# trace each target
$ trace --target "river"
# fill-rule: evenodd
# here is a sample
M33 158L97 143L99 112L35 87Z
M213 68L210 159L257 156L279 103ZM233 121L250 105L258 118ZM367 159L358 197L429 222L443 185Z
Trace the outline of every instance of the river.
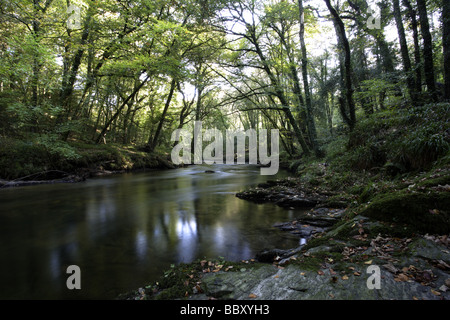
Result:
M277 176L261 176L259 167L248 165L199 165L172 170L124 174L91 179L82 183L42 185L29 187L0 189L0 299L113 299L119 294L132 290L152 282L173 264L206 258L211 259L222 257L228 260L237 261L254 257L255 253L266 248L292 248L298 246L298 239L273 227L273 223L293 220L300 211L284 209L272 204L257 204L234 197L235 193L258 183L277 178L285 177L287 173L281 170ZM78 265L81 271L81 290L69 290L66 285L68 265ZM212 169L215 173L204 173Z

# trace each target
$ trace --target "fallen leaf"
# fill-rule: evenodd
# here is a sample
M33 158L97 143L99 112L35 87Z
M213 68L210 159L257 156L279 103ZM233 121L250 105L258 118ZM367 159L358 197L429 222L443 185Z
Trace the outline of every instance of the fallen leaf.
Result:
M363 263L369 265L372 264L372 260L370 260Z
M274 278L279 278L279 275L275 275Z
M441 295L441 293L432 289L431 290L431 291L434 295L439 296Z
M342 276L342 280L348 280L349 279L347 275L343 275L345 276Z
M448 287L450 287L450 278L447 278L445 281L445 285Z
M316 272L320 275L324 275L324 272L321 270L320 270Z
M429 210L430 214L437 215L440 213L438 209L432 209L434 210Z
M248 297L252 299L256 298L257 296L255 294L251 293L251 295L250 293Z
M449 288L445 285L441 285L443 286L439 287L439 290L443 292L447 292Z
M358 272L354 272L355 277L356 276L360 276L361 274Z
M394 279L395 281L400 282L404 282L409 280L408 276L402 273L400 274L396 277Z
M450 267L447 263L442 260L438 260L438 262L437 267L443 270L445 270L450 269Z
M394 273L394 274L398 272L398 270L393 264L389 262L388 264L383 265L383 267L384 267L389 271L392 273Z

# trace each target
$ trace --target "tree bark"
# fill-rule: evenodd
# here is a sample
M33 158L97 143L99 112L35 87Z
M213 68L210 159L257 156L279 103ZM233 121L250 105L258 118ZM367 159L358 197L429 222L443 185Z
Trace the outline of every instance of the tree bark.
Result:
M450 0L442 0L443 4L442 5L442 12L443 34L443 39L444 69L445 91L445 99L450 101Z
M302 57L302 72L305 95L306 108L309 138L310 138L312 149L318 157L320 153L317 141L317 135L315 123L313 114L312 109L311 94L309 85L308 74L308 62L306 46L304 38L305 29L303 0L298 0L299 13L300 17L300 31L299 33L301 49Z
M307 114L305 104L302 94L300 84L300 80L297 71L296 64L292 55L292 49L290 45L287 40L283 31L279 29L274 25L273 27L279 36L282 43L286 50L289 63L289 72L288 74L291 79L293 83L293 90L292 88L294 94L297 99L297 103L299 116L299 125L302 132L306 134L307 130L308 123L304 124L303 121L307 121Z
M344 51L345 56L344 59L344 66L343 70L344 74L344 87L346 102L348 109L348 115L344 116L344 121L346 121L351 131L353 130L356 123L355 103L353 97L352 76L351 57L350 46L346 35L344 23L342 21L337 11L332 6L329 0L324 0L335 22L336 30L338 34L337 37L340 45ZM346 107L341 103L341 109Z
M92 11L92 7L89 7L87 15L84 24L83 30L80 42L80 47L75 54L70 70L66 76L67 78L63 80L63 86L60 93L60 102L61 106L66 107L69 97L72 95L75 83L85 50L84 47L89 37L91 25L91 21L93 13Z
M31 104L34 109L38 106L38 92L39 76L40 70L39 55L36 51L33 58L32 73L31 87L32 93ZM33 32L33 37L35 42L35 46L38 47L39 43L40 29L40 22L38 17L40 10L39 0L33 0L34 12L34 18L32 22Z
M407 84L410 97L412 103L414 104L417 102L417 98L415 90L414 78L411 72L411 62L408 49L405 32L400 9L399 0L393 0L394 17L396 22L399 39L402 59L404 68L404 72L406 73L407 79Z
M424 59L425 81L427 86L431 101L437 101L437 95L435 82L434 63L433 65L432 37L430 31L429 22L427 13L426 0L417 0L417 5L419 14L421 29L422 39L423 37L424 49L423 55Z
M415 69L415 81L416 91L418 94L422 92L422 77L421 54L418 27L417 17L417 13L413 8L409 0L403 0L403 5L407 8L409 17L411 21L411 26L413 33L414 49L414 53Z
M152 140L152 137L149 138L147 149L149 152L153 152L157 145L160 134L166 117L167 112L171 103L173 96L177 83L176 79L172 79L172 80L169 92L163 111L162 115L155 133Z

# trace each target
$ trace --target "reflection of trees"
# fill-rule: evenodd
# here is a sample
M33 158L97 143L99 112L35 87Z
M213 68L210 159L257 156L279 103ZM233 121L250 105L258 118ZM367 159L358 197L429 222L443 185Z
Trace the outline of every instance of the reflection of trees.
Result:
M114 286L129 285L130 280L149 275L152 271L159 272L169 264L208 256L212 258L223 256L235 259L248 258L263 240L253 238L252 232L267 219L268 223L275 219L284 220L286 212L281 209L268 206L259 206L237 198L229 193L266 180L259 175L259 170L248 171L244 169L239 174L209 175L200 173L191 175L181 174L175 177L175 170L158 174L158 179L141 179L146 176L136 175L132 178L103 179L90 182L86 185L45 187L40 189L38 195L29 191L20 193L11 201L4 201L3 209L10 214L2 214L0 227L3 252L3 274L11 274L11 279L5 280L9 290L33 290L35 295L40 288L49 287L52 279L59 284L61 277L65 278L65 269L61 268L59 276L57 268L73 264L79 265L85 272L82 277L94 291L104 290L106 283L114 282ZM100 296L99 292L86 291L87 297ZM166 173L171 179L164 179Z

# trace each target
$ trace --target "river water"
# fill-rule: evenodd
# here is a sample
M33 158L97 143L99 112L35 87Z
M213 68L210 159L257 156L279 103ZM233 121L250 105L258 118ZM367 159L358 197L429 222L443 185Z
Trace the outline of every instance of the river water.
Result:
M222 257L228 260L237 261L254 257L255 253L266 248L292 248L298 245L298 239L273 227L273 223L288 221L296 217L300 211L284 209L272 204L257 204L234 197L235 193L261 182L286 176L286 172L280 171L277 176L261 176L259 167L247 165L197 165L173 170L126 174L91 179L83 183L44 185L29 187L0 189L0 299L114 299L118 294L136 289L152 282L173 264L206 258L211 259ZM66 272L69 265L78 265L81 271L81 290L68 290L66 281L70 275ZM215 173L204 173L213 169Z

